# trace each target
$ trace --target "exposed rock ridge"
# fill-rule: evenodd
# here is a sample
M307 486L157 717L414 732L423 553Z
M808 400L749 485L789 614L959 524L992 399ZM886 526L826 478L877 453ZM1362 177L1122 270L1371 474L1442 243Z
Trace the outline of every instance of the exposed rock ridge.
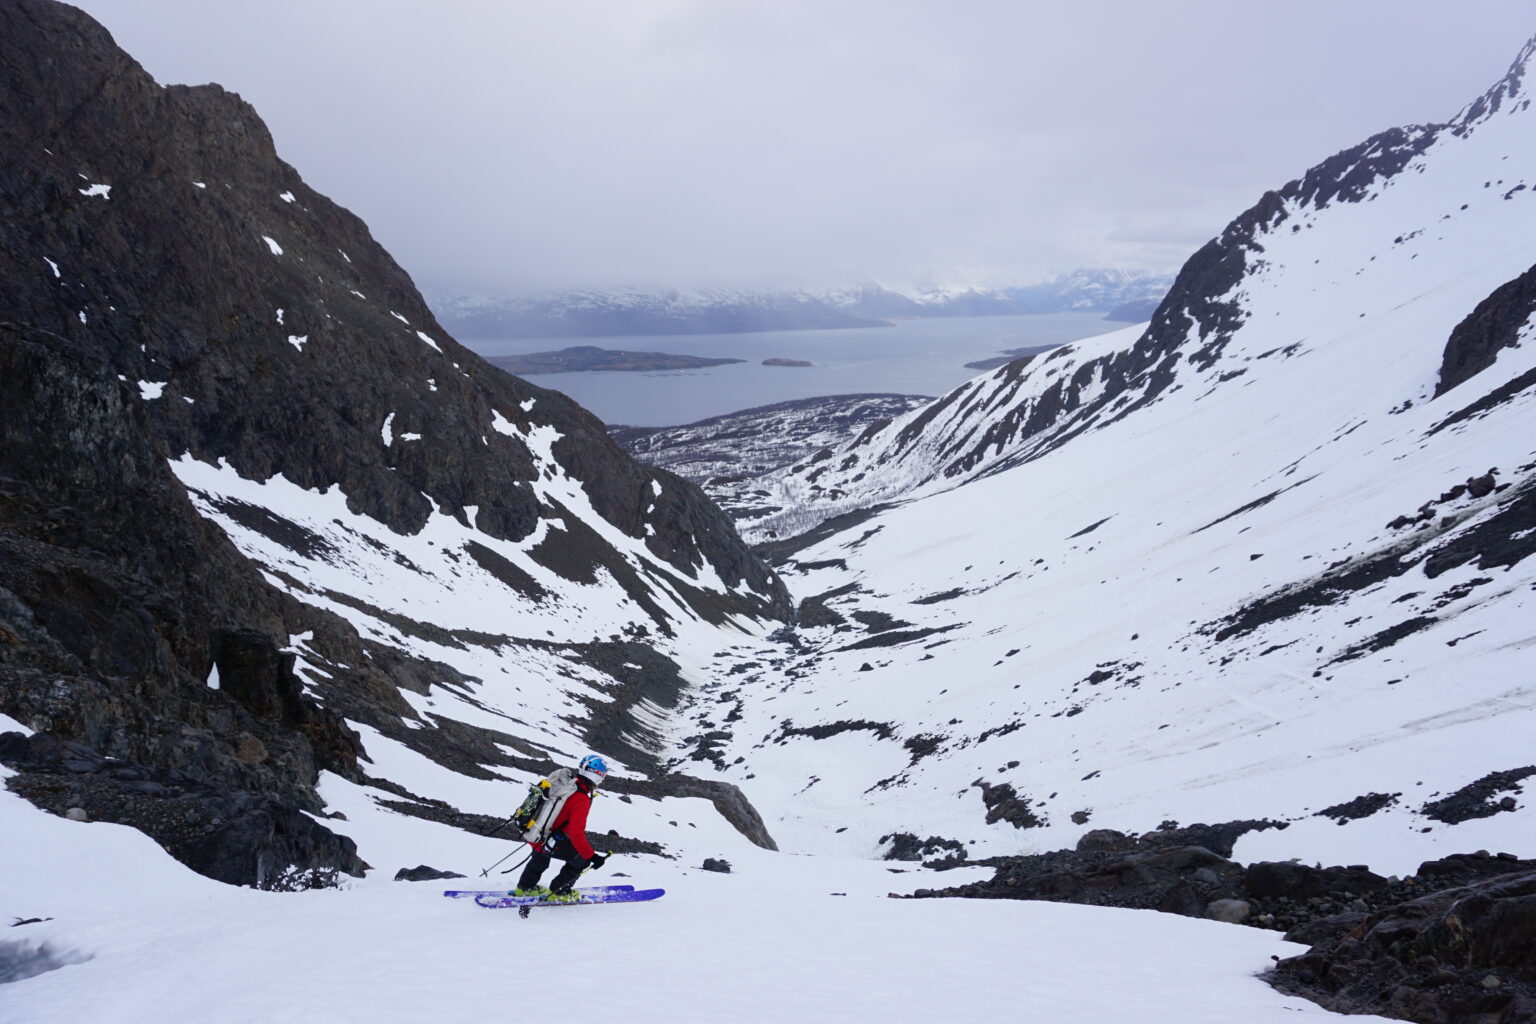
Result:
M1447 342L1437 384L1434 393L1437 398L1493 365L1501 350L1516 345L1536 312L1536 265L1523 274L1496 289L1485 299L1455 328Z
M173 455L186 452L205 462L225 460L249 480L283 476L305 489L341 488L351 506L404 534L417 533L436 510L468 521L491 537L520 541L552 514L529 486L546 471L579 479L594 511L670 565L686 584L707 567L738 592L716 596L704 612L782 616L788 605L774 576L735 539L730 524L689 485L635 464L610 443L600 422L564 397L498 372L444 335L404 271L375 243L362 221L312 190L276 155L268 132L248 103L216 86L160 88L85 15L39 0L23 0L0 13L7 118L0 135L14 159L4 170L5 222L0 232L0 271L10 283L0 317L57 334L103 353L116 375L148 383L160 399L147 402L155 429ZM662 515L645 515L653 480L684 496ZM554 431L550 453L536 454L528 438L540 428ZM600 551L585 551L581 562L603 561Z
M1502 110L1509 111L1518 103L1528 105L1530 100L1524 96L1524 79L1529 66L1536 55L1536 37L1532 37L1524 46L1514 60L1505 76L1485 93L1462 110L1451 122L1458 134L1473 130L1479 124L1487 121Z

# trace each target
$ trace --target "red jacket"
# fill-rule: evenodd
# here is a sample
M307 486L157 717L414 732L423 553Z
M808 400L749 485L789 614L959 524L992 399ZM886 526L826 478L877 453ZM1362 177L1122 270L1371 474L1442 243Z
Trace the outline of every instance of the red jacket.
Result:
M586 837L586 824L591 804L590 787L583 781L578 783L576 791L569 796L557 815L551 829L551 835L564 834L578 854L587 859L594 857L594 851ZM545 844L535 844L535 849L544 850Z

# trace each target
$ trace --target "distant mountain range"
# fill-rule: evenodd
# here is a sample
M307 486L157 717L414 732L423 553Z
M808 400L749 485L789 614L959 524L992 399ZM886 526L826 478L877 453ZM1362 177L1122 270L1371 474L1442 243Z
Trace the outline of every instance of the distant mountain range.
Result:
M1137 322L1148 319L1172 283L1171 276L1109 269L1083 269L1040 284L1002 288L959 287L901 290L870 282L827 292L784 290L711 289L685 291L632 289L565 291L532 296L441 294L428 299L442 324L453 334L468 338L552 337L735 333L762 331L884 326L902 319L1102 311L1110 319Z

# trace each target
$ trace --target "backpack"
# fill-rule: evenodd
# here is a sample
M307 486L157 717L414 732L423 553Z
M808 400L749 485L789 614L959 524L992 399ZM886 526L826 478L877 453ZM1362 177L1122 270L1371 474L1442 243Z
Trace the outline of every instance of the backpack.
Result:
M548 839L551 827L568 798L577 790L575 772L569 768L561 768L532 786L527 797L514 816L515 824L522 830L524 842L541 843Z

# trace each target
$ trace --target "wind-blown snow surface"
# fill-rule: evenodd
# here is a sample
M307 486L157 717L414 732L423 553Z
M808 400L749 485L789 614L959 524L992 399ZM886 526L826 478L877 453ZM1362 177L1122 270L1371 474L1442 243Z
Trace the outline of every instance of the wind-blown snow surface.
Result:
M725 829L710 838L728 849L736 871L724 876L650 858L614 859L604 875L669 890L656 903L538 910L527 920L438 895L445 886L471 887L474 880L412 884L375 880L351 888L284 895L225 887L182 868L134 829L57 819L0 790L0 915L53 918L7 931L0 954L34 956L44 946L60 967L0 988L0 1018L11 1024L136 1024L151 1020L263 1024L283 1020L354 1024L440 1020L476 1024L515 1017L528 1003L528 970L571 971L575 1011L591 1020L700 1021L1015 1019L1024 1007L1035 1021L1292 1022L1335 1018L1314 1005L1278 994L1255 976L1275 956L1301 951L1272 933L1149 912L996 901L895 901L883 895L900 878L869 862L797 858L757 850ZM433 828L454 845L432 854L463 870L494 859L508 846L403 818L389 845L403 854L421 853L420 833ZM81 882L120 877L125 884L89 891Z
M791 809L775 833L786 848L869 850L892 829L962 838L988 854L1069 846L1086 829L1274 816L1299 823L1242 840L1238 859L1299 856L1405 872L1432 853L1483 848L1536 852L1536 814L1530 806L1453 826L1424 817L1422 804L1491 772L1530 764L1536 724L1536 559L1530 555L1536 460L1536 391L1529 389L1448 425L1452 415L1536 367L1536 346L1505 348L1493 366L1435 399L1445 339L1483 298L1536 263L1536 194L1526 187L1536 151L1530 104L1515 90L1494 110L1477 106L1452 129L1408 131L1408 146L1434 139L1396 174L1371 181L1361 202L1292 199L1259 221L1242 276L1228 294L1201 298L1238 309L1228 337L1189 326L1166 377L1114 378L1111 357L1138 342L1139 328L1090 340L980 378L819 461L762 484L788 512L754 526L758 537L789 536L833 514L875 508L861 523L796 553L790 586L868 629L801 628L807 647L730 692L737 720L712 746L726 778L752 777L761 803ZM1047 824L1035 832L984 822L979 781L1013 784ZM1313 813L1371 791L1398 795L1394 807L1343 827ZM1494 469L1498 489L1483 495L1453 488Z

